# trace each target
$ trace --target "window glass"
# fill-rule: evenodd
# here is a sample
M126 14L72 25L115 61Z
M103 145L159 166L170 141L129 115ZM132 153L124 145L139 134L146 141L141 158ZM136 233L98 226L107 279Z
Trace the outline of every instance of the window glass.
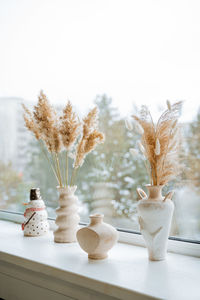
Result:
M127 130L124 124L124 119L138 111L141 104L147 104L155 119L165 107L165 102L168 98L172 103L178 100L185 100L181 119L183 140L181 157L185 165L183 175L165 188L164 192L175 188L174 202L175 210L170 235L200 240L200 113L199 109L200 89L199 79L200 71L200 22L199 15L200 3L196 1L156 1L88 0L84 1L78 0L33 0L2 0L0 6L0 83L0 209L24 212L23 203L28 201L30 187L40 187L42 195L48 207L49 216L55 217L55 209L58 205L57 183L38 143L24 125L21 103L25 103L30 109L36 104L39 91L43 89L52 104L60 113L69 98L81 118L96 104L99 109L99 116L100 129L106 134L106 141L87 157L77 177L78 195L80 202L80 213L82 221L88 222L88 215L96 211L104 213L106 220L118 227L131 230L138 230L136 207L137 200L136 187L144 187L148 180L145 168L141 159L132 157L128 150L136 145L138 136Z

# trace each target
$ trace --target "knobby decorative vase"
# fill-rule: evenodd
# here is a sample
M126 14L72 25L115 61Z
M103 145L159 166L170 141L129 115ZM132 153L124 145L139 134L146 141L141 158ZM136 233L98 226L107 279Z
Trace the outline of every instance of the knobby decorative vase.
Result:
M100 214L95 214L90 216L91 221L88 227L81 228L77 233L77 239L81 248L87 253L88 253L88 258L97 260L107 258L107 253L114 245L117 242L118 238L118 233L116 229L112 226L103 222L103 219L104 215Z
M67 243L76 242L76 234L79 227L78 225L80 220L80 218L78 212L78 198L74 194L76 190L77 186L70 186L62 188L58 187L58 190L60 194L59 199L59 203L60 207L56 209L56 213L57 215L56 220L55 222L58 227L54 232L54 241L58 243Z
M149 193L148 197L142 189L138 188L137 192L140 198L140 200L137 206L138 213L138 217L141 233L145 241L148 251L150 261L151 260L157 261L158 260L164 260L166 256L168 238L170 230L173 213L174 209L174 205L171 199L173 195L173 192L169 192L164 198L162 195L162 190L163 186L156 186L146 185Z

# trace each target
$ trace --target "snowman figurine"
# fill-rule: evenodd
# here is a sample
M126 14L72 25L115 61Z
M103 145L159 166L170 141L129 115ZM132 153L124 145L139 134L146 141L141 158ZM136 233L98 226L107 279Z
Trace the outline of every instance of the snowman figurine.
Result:
M34 188L30 190L30 202L28 202L27 207L24 214L25 220L25 221L22 225L22 229L24 232L24 236L29 236L34 237L43 235L47 233L49 229L49 224L47 220L48 215L47 214L46 208L44 202L41 197L39 188Z

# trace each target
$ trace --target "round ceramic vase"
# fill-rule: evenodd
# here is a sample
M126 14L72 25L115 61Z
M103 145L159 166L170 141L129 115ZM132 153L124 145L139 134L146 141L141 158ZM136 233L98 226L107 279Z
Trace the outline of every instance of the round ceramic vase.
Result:
M59 204L60 206L56 210L57 217L55 222L58 227L54 232L54 241L58 243L68 243L75 242L77 241L76 236L77 231L79 227L78 225L80 220L80 218L78 212L79 207L78 206L78 199L76 195L75 197L76 186L67 186L69 187L61 188L58 187L59 195L60 193L59 200Z
M87 253L88 253L88 258L98 260L107 258L108 254L107 253L116 243L118 239L118 233L116 229L112 226L103 222L103 217L105 217L101 214L95 214L90 216L90 223L88 227L81 228L77 233L77 239L81 248Z
M138 215L138 219L141 233L145 241L148 251L149 259L155 261L164 260L166 256L168 238L170 230L173 213L174 209L174 205L171 199L174 192L169 192L164 198L162 195L162 190L163 186L156 186L146 185L149 193L148 197L142 189L138 188L137 192L140 198L140 200L137 206Z

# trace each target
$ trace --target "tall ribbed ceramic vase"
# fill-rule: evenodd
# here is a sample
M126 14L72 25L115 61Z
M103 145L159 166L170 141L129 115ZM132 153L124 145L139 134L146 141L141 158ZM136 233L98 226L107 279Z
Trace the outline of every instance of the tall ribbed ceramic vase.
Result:
M77 241L76 236L77 231L79 228L78 223L79 225L80 218L78 212L78 199L76 195L75 197L76 186L67 186L69 187L62 188L58 187L59 195L60 193L59 199L59 203L60 207L56 209L56 213L57 215L56 220L56 224L58 227L54 232L54 241L58 243L68 243L75 242Z
M145 241L148 251L150 261L151 260L157 261L158 260L164 260L166 256L167 250L167 245L171 224L174 209L174 205L171 199L173 195L173 192L169 192L164 198L162 195L162 190L163 186L156 186L146 185L149 194L148 197L143 190L139 188L137 190L140 200L137 206L138 213L138 217L140 228L141 233Z

